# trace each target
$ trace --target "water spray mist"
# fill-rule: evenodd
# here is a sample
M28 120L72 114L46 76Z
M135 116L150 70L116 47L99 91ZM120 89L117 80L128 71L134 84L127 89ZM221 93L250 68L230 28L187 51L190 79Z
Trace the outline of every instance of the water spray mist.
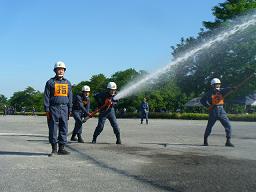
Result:
M243 22L234 25L228 29L224 31L219 33L213 38L212 38L198 46L185 53L181 56L178 57L170 63L164 67L155 71L155 72L149 74L142 79L136 82L133 82L124 87L115 97L115 99L121 99L129 96L137 92L149 82L153 82L151 81L159 78L159 77L170 70L172 66L173 66L185 61L194 55L201 51L211 47L217 43L226 41L230 38L229 37L235 34L240 31L242 31L246 29L251 26L256 25L256 14L254 11L252 15L251 13L250 15L243 18Z

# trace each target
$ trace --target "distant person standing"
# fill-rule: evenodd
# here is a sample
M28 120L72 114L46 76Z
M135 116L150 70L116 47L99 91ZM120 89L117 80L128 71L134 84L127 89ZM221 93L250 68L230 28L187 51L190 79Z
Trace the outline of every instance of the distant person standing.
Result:
M148 120L149 106L147 102L147 101L146 97L145 97L142 102L140 106L141 116L141 124L143 124L143 120L145 117L146 121L146 124L148 124Z
M22 111L21 111L24 116L26 112L26 107L22 107Z
M72 109L72 93L71 84L68 80L64 78L64 76L66 69L64 62L58 61L54 67L55 77L48 80L45 86L44 97L44 106L47 117L49 130L49 141L52 146L52 151L49 156L56 155L54 154L65 155L70 153L63 147L67 144L68 120ZM57 152L57 143L59 147Z
M3 112L3 116L7 115L7 107L8 106L4 105Z
M34 106L32 108L32 116L36 116L36 110Z
M84 141L82 137L82 125L83 123L82 118L87 117L87 116L91 117L91 114L89 113L90 109L90 101L89 97L90 93L90 87L86 85L82 87L82 89L81 93L76 95L74 98L73 102L73 106L72 113L75 120L75 126L73 130L72 135L70 140L73 141L78 141L78 143L84 143ZM75 137L77 136L78 138Z

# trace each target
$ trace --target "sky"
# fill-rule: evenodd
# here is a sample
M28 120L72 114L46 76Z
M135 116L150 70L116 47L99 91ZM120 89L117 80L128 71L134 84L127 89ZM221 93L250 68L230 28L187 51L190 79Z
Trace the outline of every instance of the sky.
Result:
M54 75L53 69L55 62L60 60L65 62L67 69L65 76L73 84L77 84L82 81L90 79L92 75L103 73L105 76L109 77L116 72L130 68L151 72L168 64L171 60L171 47L179 43L182 37L195 37L202 27L202 21L214 21L211 8L225 1L222 0L102 0L0 0L0 93L9 98L14 92L21 91L30 86L37 90L43 92L46 81Z

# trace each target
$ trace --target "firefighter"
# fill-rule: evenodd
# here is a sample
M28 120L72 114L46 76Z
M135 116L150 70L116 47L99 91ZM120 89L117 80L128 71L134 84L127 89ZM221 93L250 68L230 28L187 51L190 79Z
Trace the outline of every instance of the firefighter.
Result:
M72 131L71 141L77 141L80 143L84 143L84 141L81 135L82 135L82 126L83 122L82 119L88 116L91 117L91 114L89 113L90 109L90 101L89 97L90 93L90 87L86 85L82 87L82 93L79 94L75 96L73 102L73 106L72 113L75 120L75 126L73 132ZM78 138L75 137L77 136Z
M120 134L120 130L118 125L117 122L114 108L114 104L115 106L117 102L118 101L114 100L114 96L116 95L116 91L117 87L116 83L112 82L109 82L107 86L107 92L104 92L93 95L97 103L99 108L105 104L107 106L105 107L99 111L99 115L98 124L94 132L93 137L92 143L95 144L97 138L103 130L106 119L108 119L109 120L112 127L115 135L116 137L116 144L121 144Z
M48 155L51 156L57 154L62 155L66 155L70 153L64 148L67 143L68 121L70 114L72 110L72 95L71 84L64 76L66 69L64 62L58 61L54 67L55 76L47 81L45 86L44 95L44 106L47 118L48 125L49 129L49 141L52 147L52 152ZM58 151L56 150L58 146Z
M202 97L200 101L202 105L203 105L209 109L209 115L208 122L204 135L204 146L208 146L208 136L211 134L212 128L217 120L219 120L225 129L226 135L226 142L225 146L230 147L234 147L234 146L231 142L231 125L226 113L223 107L224 103L224 98L225 94L229 92L232 88L221 88L221 81L217 78L215 78L211 80L211 89Z
M145 117L146 121L146 124L148 124L148 120L149 106L147 102L146 96L141 103L140 107L141 115L141 124L143 124L143 120Z

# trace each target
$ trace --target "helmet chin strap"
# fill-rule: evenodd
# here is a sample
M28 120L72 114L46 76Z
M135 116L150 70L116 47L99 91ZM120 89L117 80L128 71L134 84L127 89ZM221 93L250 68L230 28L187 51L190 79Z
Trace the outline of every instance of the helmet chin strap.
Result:
M58 75L56 74L57 77L61 79L62 79L64 75Z

